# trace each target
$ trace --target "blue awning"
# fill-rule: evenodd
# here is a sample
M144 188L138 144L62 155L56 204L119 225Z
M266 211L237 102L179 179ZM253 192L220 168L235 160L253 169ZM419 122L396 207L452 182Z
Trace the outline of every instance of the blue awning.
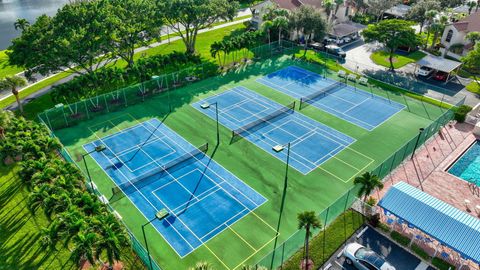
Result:
M464 257L480 264L480 220L404 182L399 182L390 188L386 194L379 203L379 206L412 225L432 237L444 245L460 253Z

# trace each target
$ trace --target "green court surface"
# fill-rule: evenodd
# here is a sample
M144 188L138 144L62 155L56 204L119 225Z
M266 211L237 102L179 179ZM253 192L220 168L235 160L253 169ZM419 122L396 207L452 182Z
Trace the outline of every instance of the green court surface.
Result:
M218 269L238 269L243 265L256 263L272 251L278 231L277 243L282 243L297 230L297 213L308 210L321 211L330 205L352 187L354 177L379 165L398 149L417 135L419 128L427 126L443 112L440 108L411 98L364 87L364 89L396 101L407 106L374 130L370 131L327 113L313 106L309 106L299 112L355 139L354 143L310 173L305 175L293 169L289 170L285 201L282 209L285 163L246 140L240 140L230 145L231 131L220 125L220 145L215 150L216 136L216 125L214 121L189 105L236 86L243 86L277 102L285 105L293 102L292 98L257 82L259 78L287 66L294 65L322 74L326 74L318 67L283 56L250 65L239 71L197 82L170 92L173 110L169 114L167 93L152 97L144 102L110 113L100 115L71 127L55 131L55 135L59 138L79 166L83 168L80 155L84 153L82 145L152 118L157 118L195 146L207 142L211 145L208 155L267 199L267 202L182 259L175 252L152 226L145 226L150 250L155 260L162 269L186 269L199 261L208 261ZM141 225L147 221L127 197L112 196L113 182L93 160L87 157L90 173L100 192L108 198L112 207L118 212L134 235L143 243ZM327 72L327 76L337 80L336 74Z

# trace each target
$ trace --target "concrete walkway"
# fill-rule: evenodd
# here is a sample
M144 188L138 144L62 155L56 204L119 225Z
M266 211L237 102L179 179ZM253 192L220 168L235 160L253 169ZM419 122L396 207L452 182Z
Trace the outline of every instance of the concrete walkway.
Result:
M53 86L61 84L71 80L79 74L72 74L62 79L57 81L53 84L43 88L22 99L22 104L25 104L36 98L41 96L47 93L51 90ZM155 47L156 47L181 39L181 36L175 36L168 39L161 40L163 41L153 43L147 46L141 47L135 49L135 53L139 53ZM242 23L243 23L252 19L250 18L243 19L225 23L208 28L202 29L198 31L199 34L211 31ZM39 77L36 82L29 84L25 87L19 90L20 92L28 87L45 80L50 78L54 76L59 73L57 73L44 77ZM10 91L2 91L0 94L0 100L4 100L12 95ZM16 101L9 106L5 109L14 110L17 108ZM248 8L248 13L245 11L240 11L237 16L238 17L246 16L250 12ZM162 38L166 38L165 34ZM24 75L22 73L18 75Z

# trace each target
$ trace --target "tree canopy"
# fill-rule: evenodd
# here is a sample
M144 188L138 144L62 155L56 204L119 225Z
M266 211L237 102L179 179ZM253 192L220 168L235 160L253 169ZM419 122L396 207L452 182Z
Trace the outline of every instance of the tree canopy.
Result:
M384 20L376 24L370 24L367 28L362 31L362 35L367 43L370 42L378 42L382 44L389 54L390 68L392 70L394 70L393 63L393 55L397 48L401 46L407 46L411 47L415 46L419 44L419 40L412 27L414 23L412 22L401 20L395 19L390 20Z
M156 16L163 16L165 20L182 39L186 47L187 53L191 54L195 53L195 46L197 34L200 29L209 27L219 20L233 20L237 12L239 5L237 1L221 0L158 0L158 10L159 14Z
M23 26L22 35L13 40L8 52L10 63L27 68L26 76L36 72L44 75L66 69L72 72L80 74L86 73L91 74L97 69L107 65L118 58L124 59L130 67L133 66L134 49L140 45L146 45L147 41L158 37L162 23L162 18L156 16L154 0L130 0L126 1L104 0L94 0L90 1L74 1L62 7L54 17L40 16L35 23L29 26Z
M435 0L420 0L419 2L415 3L406 15L407 19L411 20L420 24L420 32L422 31L423 27L426 22L427 18L427 12L432 10L439 11L441 10L441 6L439 2Z

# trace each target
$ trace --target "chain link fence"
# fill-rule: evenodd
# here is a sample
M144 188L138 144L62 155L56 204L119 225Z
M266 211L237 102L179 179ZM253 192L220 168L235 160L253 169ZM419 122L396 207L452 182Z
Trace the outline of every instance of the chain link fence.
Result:
M131 105L140 103L158 94L173 91L180 87L211 77L220 75L217 66L205 63L200 65L172 73L154 77L150 80L105 94L94 97L71 104L60 104L53 108L45 111L38 116L41 122L47 126L54 137L53 131L71 126L99 115L118 110ZM396 85L392 85L398 89L384 88L372 83L363 86L345 79L345 83L352 84L359 89L384 97L390 101L394 101L405 105L410 112L420 115L433 121L424 131L410 140L376 168L372 172L382 178L386 177L412 153L451 120L453 119L455 108L465 103L465 97L452 105L445 104L446 98L441 100L434 100L419 96L411 88L403 89ZM276 244L274 249L267 255L257 262L257 264L273 269L280 267L299 249L303 246L305 234L304 230L299 230L282 243ZM354 185L333 203L319 214L324 229L315 231L315 235L323 232L323 246L331 236L325 234L325 228L340 215L350 208L357 198L359 187ZM299 52L303 48L294 43L286 41L277 42L250 49L253 60L257 61L281 55L291 55ZM130 237L133 249L146 266L148 265L149 259L145 248L122 221ZM297 58L290 61L300 61L318 72L319 69L324 71L324 75L340 81L340 79L336 73L327 72L324 66L314 63L306 62ZM66 149L62 148L60 154L69 162L75 163ZM322 255L323 261L331 255L329 250L324 246ZM368 76L369 80L391 85L388 81L384 81ZM109 210L115 212L109 203L105 202ZM153 259L155 270L161 269ZM98 196L103 196L96 190L90 190ZM332 56L324 55L327 59ZM345 240L349 237L345 233Z

